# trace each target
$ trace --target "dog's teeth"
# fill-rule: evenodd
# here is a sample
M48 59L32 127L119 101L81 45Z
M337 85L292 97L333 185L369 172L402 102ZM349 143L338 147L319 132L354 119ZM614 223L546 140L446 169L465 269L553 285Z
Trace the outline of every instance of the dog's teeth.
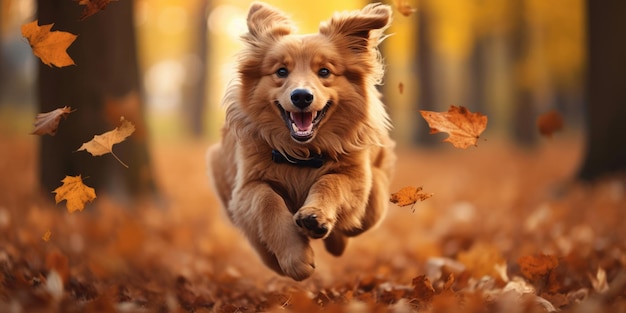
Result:
M312 120L315 120L316 116L317 118L318 111L313 111L312 114Z

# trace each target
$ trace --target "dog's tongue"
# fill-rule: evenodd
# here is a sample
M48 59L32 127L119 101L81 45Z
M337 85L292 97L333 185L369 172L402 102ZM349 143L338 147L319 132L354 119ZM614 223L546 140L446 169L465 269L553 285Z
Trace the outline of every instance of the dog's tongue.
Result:
M306 131L310 129L312 125L313 116L312 112L297 112L293 113L292 111L291 116L293 121L296 125L299 130L302 131Z

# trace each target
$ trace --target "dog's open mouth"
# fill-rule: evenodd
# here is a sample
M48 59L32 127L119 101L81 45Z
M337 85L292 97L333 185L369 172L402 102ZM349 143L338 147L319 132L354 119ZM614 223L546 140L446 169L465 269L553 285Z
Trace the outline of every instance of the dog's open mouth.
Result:
M291 134L292 138L300 142L306 142L313 138L315 132L320 122L324 117L332 101L328 101L323 109L319 111L303 112L305 111L293 112L285 111L277 101L276 104L280 110L283 118Z

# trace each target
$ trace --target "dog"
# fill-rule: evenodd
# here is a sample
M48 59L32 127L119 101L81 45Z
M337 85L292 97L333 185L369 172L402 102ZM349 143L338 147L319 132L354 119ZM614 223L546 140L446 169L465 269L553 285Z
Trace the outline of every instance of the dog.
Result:
M323 239L326 251L338 257L344 252L349 238L356 236L377 225L387 210L390 182L395 161L394 143L389 134L391 123L376 86L382 82L383 66L378 46L385 36L384 31L391 23L391 7L381 4L370 4L359 10L336 13L327 21L320 24L318 34L296 34L291 20L278 9L262 3L255 3L250 6L247 18L248 32L241 36L245 46L238 56L237 75L227 88L223 101L226 111L221 141L207 149L207 166L211 183L231 222L241 229L264 263L277 273L298 281L308 278L315 271L314 254L310 244L310 239Z

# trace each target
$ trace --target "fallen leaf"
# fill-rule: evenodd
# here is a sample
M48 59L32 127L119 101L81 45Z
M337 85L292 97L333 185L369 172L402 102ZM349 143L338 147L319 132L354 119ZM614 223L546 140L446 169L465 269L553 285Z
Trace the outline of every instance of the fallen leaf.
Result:
M415 12L417 10L409 5L406 0L395 0L394 3L398 11L405 16L409 16Z
M557 110L552 110L540 115L537 119L537 126L541 135L545 136L550 138L554 132L561 130L563 127L563 119L561 115Z
M84 5L86 6L82 12L80 17L79 20L83 20L88 17L95 14L100 11L105 9L108 4L112 1L118 1L116 0L77 0L79 5Z
M418 201L423 201L429 198L434 194L430 193L422 193L423 187L417 187L407 186L394 193L391 194L390 201L395 204L402 207L403 206L414 205Z
M427 303L431 301L435 293L435 290L430 281L425 275L421 275L416 277L412 279L412 284L414 288L414 292L413 296L421 302Z
M123 141L135 131L134 125L122 117L120 119L121 125L113 130L99 135L95 135L91 141L85 143L76 151L81 151L85 150L95 156L99 156L110 153L124 166L128 168L128 166L118 158L112 150L113 145Z
M518 259L518 264L520 265L520 269L524 277L525 277L532 282L538 281L540 279L550 274L551 271L558 266L558 259L552 255L539 254L535 255L523 256Z
M590 279L593 289L598 293L603 293L608 292L609 288L606 275L606 271L602 268L598 268L596 276L594 277L590 274L588 275Z
M67 200L66 205L69 213L72 213L77 210L82 211L86 203L93 201L96 197L95 191L94 189L83 184L81 175L76 176L66 176L62 181L63 185L52 192L56 193L55 200L57 204L63 200Z
M442 141L452 143L455 148L466 148L472 145L477 146L477 141L481 133L485 130L488 120L487 116L480 113L473 113L463 106L458 107L453 106L446 112L419 111L430 127L430 134L434 134L440 132L446 132L450 136Z
M51 235L51 231L49 230L47 230L42 237L42 240L46 242L48 242L50 239Z
M467 269L473 277L478 279L484 276L489 276L493 278L502 278L496 267L496 266L507 263L502 255L499 248L490 244L478 242L471 247L468 251L461 251L457 258L459 262L465 265Z
M39 135L43 135L48 134L54 136L56 133L61 117L66 118L68 114L72 112L71 107L65 106L65 107L56 109L50 112L37 114L34 124L35 128L32 134Z
M58 31L50 31L54 24L50 24L38 26L38 20L33 21L33 22L22 25L21 31L23 36L28 40L34 54L41 59L44 64L51 66L63 67L76 64L67 53L67 48L73 43L77 36L68 32Z

